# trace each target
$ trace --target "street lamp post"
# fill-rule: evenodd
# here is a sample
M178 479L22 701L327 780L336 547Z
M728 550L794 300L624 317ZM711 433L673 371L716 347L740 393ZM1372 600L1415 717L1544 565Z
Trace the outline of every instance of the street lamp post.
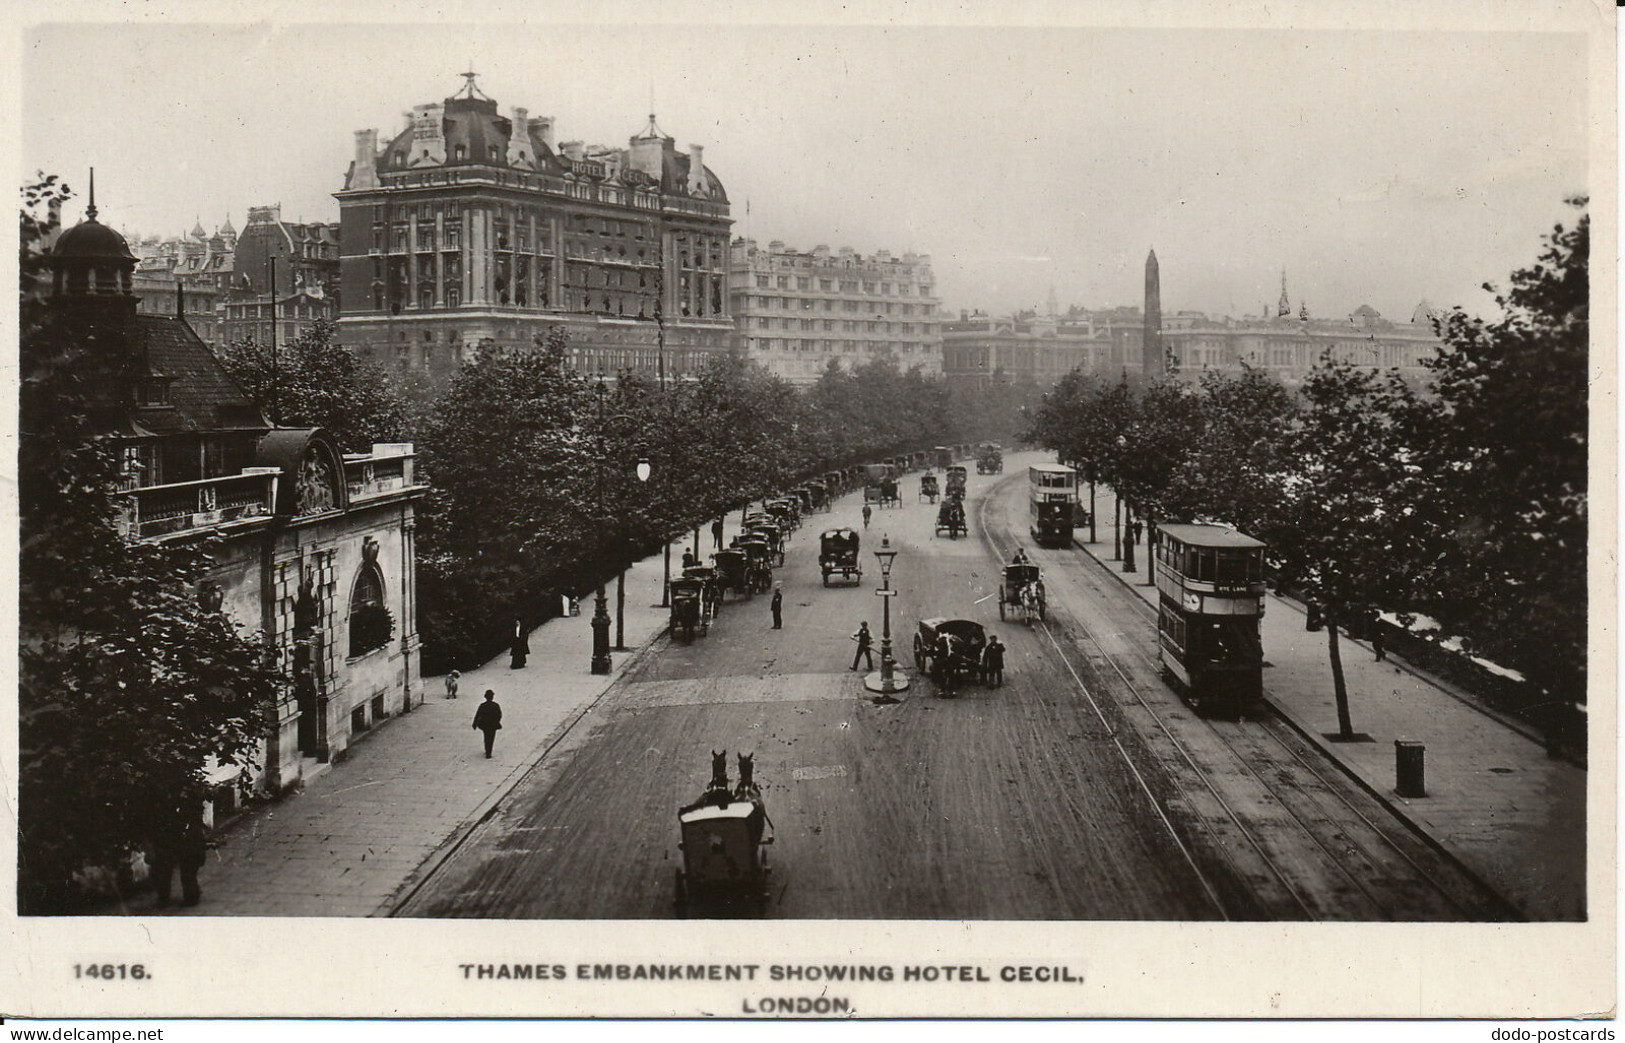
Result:
M875 593L883 598L883 624L880 671L865 676L864 683L866 688L881 695L883 699L889 698L908 687L909 680L906 675L896 669L893 656L889 617L890 599L898 593L890 587L889 577L892 564L898 552L890 545L888 536L883 536L881 547L874 552L881 568L883 584Z
M1123 563L1120 570L1125 573L1136 573L1133 532L1131 520L1131 504L1122 511L1118 538L1121 546ZM1120 455L1127 451L1127 439L1120 434L1116 440Z
M596 675L606 675L612 671L609 637L611 622L605 585L601 579L596 590L594 615L590 623L593 635L593 648L591 662L591 672ZM599 512L607 516L603 486L606 452L605 444L608 420L633 421L631 417L620 413L606 419L604 412L608 389L601 378L596 385L598 404L600 451L596 479L596 495ZM624 589L625 567L618 576L617 650L624 650ZM646 459L640 459L636 467L636 474L640 481L647 481L652 469Z

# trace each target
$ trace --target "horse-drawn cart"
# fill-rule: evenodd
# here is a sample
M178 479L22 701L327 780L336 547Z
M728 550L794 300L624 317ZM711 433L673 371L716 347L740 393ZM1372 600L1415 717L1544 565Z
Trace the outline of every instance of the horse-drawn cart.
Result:
M674 908L680 919L693 911L702 915L718 917L747 913L759 916L765 914L770 896L770 874L764 847L774 841L762 794L753 780L751 757L739 755L739 784L730 791L724 753L713 753L713 777L699 800L678 810L683 867L676 871Z
M692 642L696 634L704 635L708 626L704 608L704 580L686 577L672 578L670 586L670 629L674 636L680 632L686 642Z
M973 620L933 618L919 621L913 644L916 667L921 674L931 676L944 696L953 695L958 683L965 678L980 680L982 676L982 654L987 642L983 625Z
M927 473L920 478L919 499L928 503L936 503L940 493L939 479L935 473Z
M936 536L946 535L954 539L968 535L968 530L962 499L951 496L942 501L939 507L935 530Z
M1025 563L1015 563L1004 566L1004 577L999 589L999 612L1001 621L1007 619L1007 609L1010 614L1020 610L1022 621L1030 623L1034 617L1042 621L1045 617L1046 601L1041 569L1037 566Z
M860 584L862 575L859 556L860 540L858 533L850 528L840 528L823 532L820 537L820 548L819 563L824 585L829 586L832 575L838 574L844 579Z

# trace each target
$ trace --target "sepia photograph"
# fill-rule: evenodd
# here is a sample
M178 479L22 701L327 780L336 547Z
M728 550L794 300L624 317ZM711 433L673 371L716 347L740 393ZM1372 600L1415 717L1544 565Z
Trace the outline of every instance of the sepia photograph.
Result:
M13 843L0 1014L10 1017L660 1017L1613 1018L1616 1001L1616 43L1611 4L1129 3L998 4L42 4L8 14L19 213L17 330L6 412L18 454L6 493L17 594L0 757Z

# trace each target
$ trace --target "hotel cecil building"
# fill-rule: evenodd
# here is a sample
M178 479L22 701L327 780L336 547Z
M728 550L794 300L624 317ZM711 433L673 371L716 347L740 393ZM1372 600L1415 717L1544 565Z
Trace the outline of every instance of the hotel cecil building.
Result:
M380 147L376 130L357 132L355 155L340 200L341 343L399 373L420 373L435 388L445 387L466 352L486 338L503 347L522 348L556 325L569 330L571 363L581 372L610 374L624 368L681 379L698 372L710 355L729 351L734 331L727 280L730 219L728 197L696 144L679 153L652 117L625 149L555 141L555 121L515 107L507 117L469 80L458 96L413 108L408 125Z

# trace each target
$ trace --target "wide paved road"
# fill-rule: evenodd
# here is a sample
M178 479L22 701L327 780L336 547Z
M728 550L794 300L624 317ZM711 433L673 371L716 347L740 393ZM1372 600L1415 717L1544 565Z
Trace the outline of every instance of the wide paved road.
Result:
M663 639L416 894L399 915L586 918L670 916L678 852L676 810L702 792L715 751L752 751L775 829L773 917L1201 919L1220 915L1094 710L1076 695L1066 669L1040 634L997 622L998 564L984 540L933 537L934 508L917 501L918 478L910 475L901 509L878 510L864 540L862 586L823 588L816 564L818 531L836 524L863 528L854 496L807 520L791 541L783 570L786 630L771 630L766 597L728 604L708 635L689 646ZM982 619L1008 645L1006 685L998 691L969 686L955 699L938 699L929 680L916 680L900 705L874 706L850 665L859 620L880 633L879 575L871 552L884 532L900 550L893 572L893 631L901 661L910 658L908 639L922 614ZM972 511L996 480L971 476Z
M1154 630L1140 604L1076 550L1032 551L1048 576L1052 612L1046 625L1000 624L996 594L1002 561L1023 537L1024 479L1017 459L1006 476L970 477L971 538L952 540L932 534L936 508L917 502L918 475L905 479L903 507L876 512L864 539L862 586L822 587L816 564L818 531L839 524L862 529L855 496L805 520L776 576L784 583L786 630L771 630L766 597L730 602L707 636L687 645L662 637L398 910L396 915L525 918L659 918L673 915L674 872L681 864L675 811L703 792L713 750L752 752L776 835L771 916L789 918L1140 919L1482 919L1498 913L1469 883L1434 884L1451 871L1330 768L1267 722L1211 725L1186 714L1155 677ZM980 619L1008 645L1006 684L996 691L971 685L943 700L928 679L917 678L899 705L875 705L849 666L860 619L880 635L879 573L871 553L884 532L900 550L893 571L893 632L899 660L912 673L910 637L922 615Z

